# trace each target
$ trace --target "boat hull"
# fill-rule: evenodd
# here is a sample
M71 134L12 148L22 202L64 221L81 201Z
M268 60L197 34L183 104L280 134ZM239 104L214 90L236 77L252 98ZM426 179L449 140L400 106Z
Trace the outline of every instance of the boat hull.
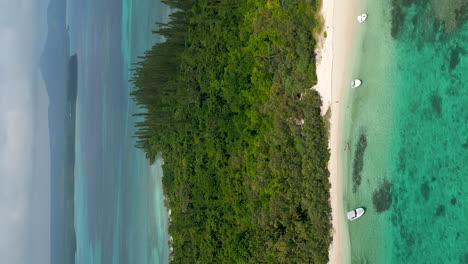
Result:
M352 81L351 84L351 88L355 88L359 87L362 83L362 81L358 79L356 79Z
M359 23L363 23L367 18L367 14L362 14L358 16L357 15L357 19Z
M348 220L353 221L359 218L364 215L365 211L365 209L363 208L357 208L348 212L347 215Z

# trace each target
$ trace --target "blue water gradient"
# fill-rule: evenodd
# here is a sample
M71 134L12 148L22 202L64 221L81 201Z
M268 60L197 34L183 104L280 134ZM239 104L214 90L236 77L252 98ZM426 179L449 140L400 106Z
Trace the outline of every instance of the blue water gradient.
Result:
M128 81L131 77L132 63L137 62L137 57L159 40L157 36L150 34L155 27L155 22L167 21L169 9L159 1L141 0L124 0L120 1L102 0L69 0L67 11L72 52L79 56L79 70L77 110L75 211L75 224L77 239L76 263L167 263L169 258L168 212L164 205L161 180L162 174L160 159L150 167L143 152L134 147L135 141L132 137L136 118L131 115L140 111L129 94L132 88Z

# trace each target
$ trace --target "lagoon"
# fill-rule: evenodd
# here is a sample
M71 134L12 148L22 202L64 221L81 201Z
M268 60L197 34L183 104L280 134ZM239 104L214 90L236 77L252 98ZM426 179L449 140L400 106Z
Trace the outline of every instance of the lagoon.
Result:
M467 76L468 64L468 30L467 17L463 11L466 1L454 1L449 4L444 0L428 1L369 1L365 3L365 12L369 13L369 19L357 29L360 38L355 48L355 59L350 67L355 74L364 80L362 87L349 92L348 109L344 118L343 144L350 142L351 150L343 158L342 163L346 187L344 198L345 209L366 205L368 210L363 220L348 224L351 244L351 263L468 263L468 227L465 222L468 216L467 199L468 185L465 179L468 172L468 137L468 110ZM353 180L353 167L356 159L361 159L363 163L359 185ZM359 137L366 137L367 145L363 153L355 152ZM458 11L461 15L453 17Z

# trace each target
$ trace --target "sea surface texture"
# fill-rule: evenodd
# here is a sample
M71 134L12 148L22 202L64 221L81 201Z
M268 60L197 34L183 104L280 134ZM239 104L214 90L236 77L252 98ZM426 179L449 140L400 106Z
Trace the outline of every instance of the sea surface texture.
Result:
M363 86L349 91L349 98L344 118L345 128L342 144L349 143L350 150L344 154L343 170L346 186L344 197L345 210L364 206L368 212L360 219L348 223L351 245L351 263L468 263L468 100L468 1L420 0L405 1L387 0L383 1L368 1L361 10L369 14L368 20L357 27L356 56L352 64L352 71L355 77L363 80Z
M75 225L77 241L76 263L167 263L169 259L168 215L162 192L162 163L160 159L151 167L147 161L143 152L134 148L135 140L133 136L136 118L131 115L140 111L129 94L133 88L128 81L132 77L131 69L138 56L160 39L150 32L156 28L155 22L167 21L169 9L159 1L151 0L69 0L67 4L67 23L69 27L71 52L78 55L78 89L76 125L75 210Z

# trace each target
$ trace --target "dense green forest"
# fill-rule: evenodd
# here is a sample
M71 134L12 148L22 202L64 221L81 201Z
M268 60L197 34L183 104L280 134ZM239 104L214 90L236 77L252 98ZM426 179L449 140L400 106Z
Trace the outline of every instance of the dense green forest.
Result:
M320 114L321 101L317 93L308 89L316 83L315 58L316 38L322 31L319 0L167 0L163 2L175 9L168 24L158 24L154 33L163 35L167 41L155 45L143 55L135 66L132 82L136 87L132 94L144 111L137 125L137 146L143 148L151 162L161 152L164 159L164 184L168 205L172 211L169 233L173 236L173 263L328 263L328 247L331 242L331 212L329 200L328 139L325 121Z

